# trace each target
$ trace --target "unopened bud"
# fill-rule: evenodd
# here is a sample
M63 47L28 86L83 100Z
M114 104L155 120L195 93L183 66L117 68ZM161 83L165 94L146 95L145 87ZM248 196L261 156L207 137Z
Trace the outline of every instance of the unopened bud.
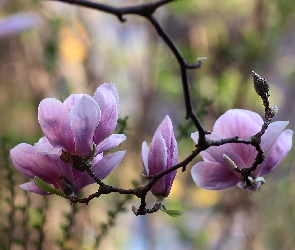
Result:
M269 90L269 86L266 80L257 74L253 71L252 70L252 75L254 86L256 92L259 96L264 97L266 95L268 95Z
M273 106L272 108L271 106L271 113L272 117L277 114L279 110L277 106Z
M265 184L266 182L264 178L262 177L257 177L255 180L256 184L257 183Z
M222 158L227 165L228 165L231 170L236 171L238 167L237 166L230 158L230 157L225 154L223 154Z
M138 210L133 204L132 209L133 213L137 216L138 215L137 212Z

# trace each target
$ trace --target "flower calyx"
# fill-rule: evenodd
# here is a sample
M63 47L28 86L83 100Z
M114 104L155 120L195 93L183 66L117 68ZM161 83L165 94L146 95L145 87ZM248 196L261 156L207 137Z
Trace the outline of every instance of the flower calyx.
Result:
M92 168L92 162L94 158L96 150L96 146L94 142L93 144L93 149L90 156L85 158L73 153L69 152L65 151L67 150L62 149L62 154L60 155L60 159L65 162L70 164L72 167L81 172L84 172Z

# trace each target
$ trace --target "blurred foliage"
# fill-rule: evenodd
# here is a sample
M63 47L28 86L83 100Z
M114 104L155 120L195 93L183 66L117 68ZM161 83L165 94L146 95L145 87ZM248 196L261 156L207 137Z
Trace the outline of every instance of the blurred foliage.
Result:
M189 135L195 130L192 123L186 120L178 64L173 56L148 23L139 18L130 16L125 24L119 23L116 18L90 10L50 1L6 1L0 10L1 18L16 12L29 11L39 14L40 20L37 28L0 40L0 68L1 158L0 165L1 177L0 202L2 206L0 217L0 249L10 249L91 249L99 242L102 249L292 249L295 244L294 231L295 181L293 151L274 173L267 176L267 183L260 191L250 194L237 188L220 191L208 191L197 188L190 178L189 166L184 174L179 170L170 194L164 204L171 210L184 210L186 214L174 219L161 213L136 218L131 211L131 204L120 205L124 197L113 195L101 197L87 205L72 206L60 197L49 196L43 199L34 194L25 194L18 186L28 180L15 171L9 159L9 149L21 142L33 144L42 136L37 117L38 104L43 98L54 97L63 100L71 93L86 93L92 95L99 84L112 81L116 83L120 98L120 117L116 132L127 132L128 138L120 148L129 149L124 160L105 182L125 188L132 187L131 180L140 180L141 167L140 156L141 143L145 140L149 142L160 121L168 114L172 119L179 144L180 160L184 159L195 147ZM157 11L156 16L171 36L189 63L195 63L198 57L204 56L208 58L200 69L189 71L193 107L207 129L211 130L216 119L226 110L232 108L243 108L262 113L263 107L252 86L251 71L254 70L270 82L271 105L279 105L278 120L290 120L290 128L295 129L294 99L295 61L294 37L295 7L292 1L283 0L176 1ZM95 191L95 185L86 188L85 195ZM123 4L133 4L147 1L127 0ZM114 5L123 3L115 0L103 1ZM153 196L148 201L153 205ZM202 159L198 156L194 163Z

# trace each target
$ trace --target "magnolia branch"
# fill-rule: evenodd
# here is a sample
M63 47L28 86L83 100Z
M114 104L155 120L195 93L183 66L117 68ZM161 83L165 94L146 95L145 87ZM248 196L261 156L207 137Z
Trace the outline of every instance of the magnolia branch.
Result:
M250 168L241 169L237 167L233 169L242 175L246 184L251 187L251 174L264 159L264 153L260 146L262 136L265 132L275 112L269 106L268 98L269 96L268 89L268 83L254 72L252 73L255 89L257 93L262 99L265 110L265 118L264 123L260 131L255 135L248 139L243 139L236 137L224 139L217 141L210 141L205 135L211 133L206 131L200 122L193 109L191 99L188 81L187 72L190 69L196 69L200 67L204 58L199 58L197 64L188 64L176 45L153 15L158 8L173 1L174 0L162 0L151 3L147 3L133 6L120 7L116 7L105 4L84 0L51 0L80 6L93 9L113 15L114 15L122 22L126 21L125 15L137 15L146 18L151 24L175 57L180 67L181 78L183 89L186 112L186 119L192 119L199 133L199 140L195 150L183 161L170 168L155 175L145 177L150 180L147 184L141 187L132 189L122 189L105 184L102 180L95 176L91 168L86 168L85 171L95 180L99 187L97 192L90 195L86 198L81 199L76 197L69 197L72 203L84 203L88 204L92 199L97 198L104 194L115 193L136 195L141 201L139 209L133 208L133 212L137 215L143 215L147 213L152 213L157 211L161 208L161 204L157 202L151 209L146 209L146 196L156 182L161 178L171 172L180 168L185 172L187 164L191 162L200 152L212 146L218 146L229 143L241 143L251 145L257 149L257 155L254 162Z
M207 132L202 125L200 121L196 115L192 107L191 98L188 84L187 69L197 69L202 65L202 61L206 58L199 58L197 64L188 64L182 55L178 48L170 37L165 31L159 23L153 16L154 12L160 7L164 5L174 1L175 0L163 0L150 3L142 4L133 6L121 7L116 7L105 4L98 3L85 0L51 0L54 1L61 2L76 5L83 7L94 9L100 11L117 16L122 23L126 21L125 15L136 15L141 16L147 19L152 25L171 51L179 63L183 88L186 111L186 119L192 119L200 135L200 142L205 143L205 135Z

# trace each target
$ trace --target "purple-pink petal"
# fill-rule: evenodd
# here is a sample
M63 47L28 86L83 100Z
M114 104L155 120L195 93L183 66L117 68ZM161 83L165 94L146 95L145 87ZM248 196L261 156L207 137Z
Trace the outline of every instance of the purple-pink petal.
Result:
M100 160L96 162L93 163L93 171L98 178L103 179L107 177L113 169L117 167L117 166L123 158L126 152L127 151L119 151L112 154L105 156Z
M100 122L97 127L94 136L94 141L97 145L98 144L112 133L115 128L117 124L119 109L119 98L114 84L112 83L106 83L100 86L99 86L95 93L93 97L98 104L101 110L101 117Z
M194 181L198 186L204 189L213 190L217 190L224 189L230 187L235 186L240 180L233 172L229 167L222 165L218 163L206 162L200 162L193 166L193 167L191 171L191 174Z
M20 185L20 189L21 188L26 191L33 192L37 194L43 195L47 195L51 194L40 189L35 185L34 181L30 181L32 182L28 182Z
M75 138L76 153L83 157L89 157L93 148L93 140L94 132L99 122L100 118L100 110L98 105L92 97L85 95L76 103L75 103L71 110L70 115L70 125L73 132L74 140Z
M75 104L82 98L84 94L72 94L63 102L66 107L67 107L69 113L71 110L71 109L74 105Z
M149 169L149 174L152 175L156 174L166 169L167 167L167 157L168 157L167 153L167 149L165 141L162 135L159 131L156 131L155 135L154 136L149 150L148 161L148 165L153 167Z
M38 153L45 155L47 155L56 160L59 160L60 158L61 152L62 154L62 149L60 148L55 148L51 145L46 137L42 137L38 142L34 144L35 151Z
M39 167L38 166L38 165L35 158L35 152L34 147L28 144L22 143L10 150L10 155L13 163L17 170L21 172L25 175L33 179L36 175L34 169Z
M92 169L94 173L98 178L103 179L107 177L111 172L113 170L114 170L123 158L126 152L127 151L119 151L112 154L103 157L100 155L96 156L93 161L92 168ZM91 184L95 183L95 182L87 173L83 173L79 172L80 175L78 177L75 181L74 189L75 193L77 193L84 187Z
M206 162L217 162L222 165L227 166L223 159L223 154L225 154L229 156L236 164L240 168L244 168L248 166L244 163L244 159L240 158L244 155L239 155L236 151L235 144L223 144L225 145L217 146L213 146L200 153L203 158ZM207 136L209 139L214 140L212 139L217 140L222 139L217 134L213 133Z
M258 125L257 122L258 118L257 118L255 123L251 118L256 117L253 113L252 117L248 116L250 111L246 112L244 112L238 109L239 110L230 110L226 112L226 113L219 117L214 126L213 131L218 134L222 137L224 138L228 138L233 137L238 135L241 138L246 139L258 132L260 130L263 123L261 118L260 117L261 123L261 125Z
M167 148L171 149L170 148L170 147L172 140L171 140L174 136L173 127L171 119L170 120L169 116L165 116L164 120L162 121L157 130L158 131L161 133L165 141Z
M34 147L28 144L23 144L18 145L10 151L10 153L13 163L17 169L28 177L33 178L36 176L40 177L43 180L48 183L54 184L55 186L59 186L59 182L55 182L59 175L56 172L56 166L55 161L52 163L48 161L49 156L40 154L36 152Z
M149 149L147 143L145 142L143 142L142 147L141 159L143 167L144 167L145 172L147 176L151 174L149 172L148 161Z
M149 171L149 175L154 175L162 171L167 169L167 159L168 157L166 144L164 139L161 133L157 130L154 136L149 150L148 161ZM155 183L152 188L152 193L155 195L160 195L165 193L165 177L163 177Z
M67 109L65 105L61 102L53 98L46 98L40 102L38 110L38 117L41 128L46 137L51 144L55 147L65 148L66 151L75 153L75 144L73 135L72 130L70 126L70 114Z
M98 154L102 152L106 152L116 147L120 144L125 140L126 140L126 136L123 134L113 134L111 135L100 143L97 147L96 152L96 154Z
M37 174L35 175L39 177L45 182L53 184L55 188L61 188L61 184L59 179L60 175L66 177L72 184L74 181L72 173L72 167L68 164L59 160L56 160L47 155L43 155L36 153L35 157L39 167L42 172L35 173Z
M289 130L286 130L279 136L277 140L274 144L270 154L267 155L266 160L260 165L263 165L262 171L261 171L260 175L264 175L274 170L282 159L284 159L288 153L291 149L292 145L292 141L293 131L288 129Z

